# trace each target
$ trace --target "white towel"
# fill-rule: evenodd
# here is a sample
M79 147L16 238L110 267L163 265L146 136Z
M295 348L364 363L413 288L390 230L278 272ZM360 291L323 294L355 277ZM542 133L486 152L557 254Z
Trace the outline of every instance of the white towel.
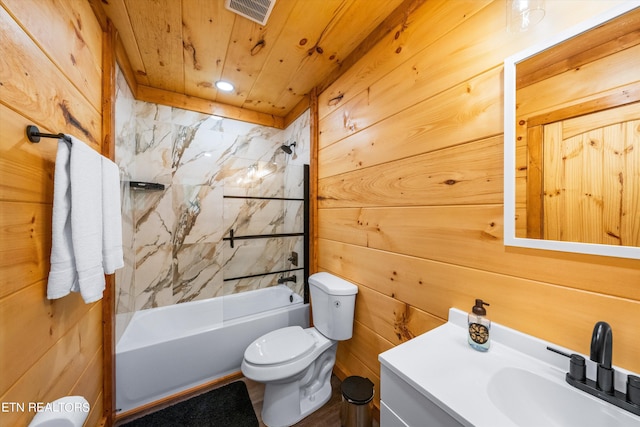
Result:
M51 269L49 277L47 296L51 299L63 297L71 291L79 291L87 304L101 299L105 286L104 272L102 262L103 229L102 220L102 156L78 139L71 137L70 157L67 153L70 148L61 140L58 147L55 172L53 218L52 230L53 234L51 262Z
M54 176L54 190L52 224L52 247L50 259L50 271L48 280L47 295L48 299L57 299L69 294L72 288L78 287L71 233L71 191L70 168L70 156L71 152L69 144L61 138L58 143Z
M72 137L70 172L71 180L71 224L73 249L75 257L79 289L71 289L75 291L79 290L85 302L90 303L101 299L105 286L104 270L102 264L102 238L103 234L102 221L102 156L83 142Z
M119 168L116 164L106 157L102 157L102 197L103 219L103 241L102 252L104 273L109 274L113 274L115 270L124 267L122 241L122 224L121 207L120 184Z

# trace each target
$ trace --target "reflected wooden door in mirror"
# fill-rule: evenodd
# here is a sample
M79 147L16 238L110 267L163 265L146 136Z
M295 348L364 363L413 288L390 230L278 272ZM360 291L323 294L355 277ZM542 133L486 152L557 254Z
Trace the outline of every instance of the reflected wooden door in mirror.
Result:
M526 219L526 236L521 237L615 245L640 246L640 187L640 101L629 105L541 124L534 120L528 120L527 140Z

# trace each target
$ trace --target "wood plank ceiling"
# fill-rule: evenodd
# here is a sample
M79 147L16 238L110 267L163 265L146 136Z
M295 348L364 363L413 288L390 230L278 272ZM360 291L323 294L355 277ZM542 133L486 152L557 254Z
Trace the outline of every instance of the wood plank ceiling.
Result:
M102 0L102 7L117 29L139 88L152 88L176 94L186 95L277 117L285 117L311 90L339 68L343 62L398 6L402 5L403 0L277 0L266 25L261 25L226 9L223 0ZM235 90L227 93L217 90L214 83L220 79L235 84Z

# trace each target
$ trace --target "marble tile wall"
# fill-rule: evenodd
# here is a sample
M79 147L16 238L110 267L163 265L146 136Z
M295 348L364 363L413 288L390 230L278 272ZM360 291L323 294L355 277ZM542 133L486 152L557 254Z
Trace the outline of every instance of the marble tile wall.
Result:
M127 179L165 184L163 191L131 191L132 253L126 255L129 272L123 272L118 291L117 312L122 313L235 293L277 284L278 273L245 280L223 280L235 277L283 270L292 267L288 259L292 250L298 251L302 265L303 246L302 237L291 237L236 241L233 249L225 238L232 227L236 235L303 232L303 203L296 200L274 200L231 198L224 196L245 196L303 198L303 165L308 164L310 132L308 110L285 130L281 130L134 100L119 73L116 106L116 160ZM297 144L291 156L283 152L279 146L293 142ZM292 286L297 292L302 293L302 270L299 270L297 283Z

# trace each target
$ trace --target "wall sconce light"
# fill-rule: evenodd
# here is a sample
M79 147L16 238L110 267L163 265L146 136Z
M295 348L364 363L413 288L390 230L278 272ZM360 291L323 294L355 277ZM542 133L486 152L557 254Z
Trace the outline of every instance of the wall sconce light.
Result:
M507 19L507 31L513 33L526 31L541 21L545 14L545 0L507 0L506 5L507 9L506 13Z

